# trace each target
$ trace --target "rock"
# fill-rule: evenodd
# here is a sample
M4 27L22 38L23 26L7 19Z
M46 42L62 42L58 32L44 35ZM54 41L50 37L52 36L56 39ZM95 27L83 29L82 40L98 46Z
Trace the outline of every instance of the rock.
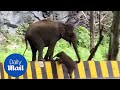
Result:
M3 35L4 34L0 33L0 44L4 44L6 39Z
M37 12L39 11L0 11L0 18L1 16L0 20L0 24L1 30L4 30L4 32L8 32L7 31L11 34L16 34L17 27L22 24L25 23L30 23L34 21L35 22L39 20L34 16L38 16L36 17L40 18L40 20L44 19L42 15L42 12L41 11ZM59 17L56 18L59 20L61 19L61 21L65 22L66 18L62 19L65 15L66 17L68 13L67 12L69 11L61 11L63 12L59 11L54 11L55 15L58 15L59 13ZM53 18L52 15L51 18Z
M84 11L84 13L85 13L88 20L87 22L85 16L81 12L80 10L78 14L78 11L43 11L45 12L41 11L0 11L0 26L2 30L7 31L11 34L15 34L18 27L22 24L26 23L30 23L34 21L34 22L38 21L38 17L41 20L48 17L49 18L53 20L64 22L69 21L70 23L74 23L75 26L77 26L81 25L87 28L89 28L89 11ZM112 12L108 14L110 18L106 20L110 21L108 20L110 20L112 16ZM70 16L70 13L74 13L72 14L71 14L73 18L68 17ZM103 14L107 13L108 11L105 12L105 10ZM94 13L97 15L97 12ZM74 15L75 13L75 17Z
M9 44L6 48L10 49L8 50L13 50L19 48L20 48L20 46L14 43Z

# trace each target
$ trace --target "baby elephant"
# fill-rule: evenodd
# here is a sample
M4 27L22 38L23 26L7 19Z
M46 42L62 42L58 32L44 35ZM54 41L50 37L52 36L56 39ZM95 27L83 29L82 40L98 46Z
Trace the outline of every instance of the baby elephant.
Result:
M53 57L59 57L54 61L58 61L59 64L64 64L66 67L68 71L70 79L71 77L72 79L72 74L74 69L78 69L76 67L76 62L73 61L66 53L62 51L63 52L60 52L56 55Z

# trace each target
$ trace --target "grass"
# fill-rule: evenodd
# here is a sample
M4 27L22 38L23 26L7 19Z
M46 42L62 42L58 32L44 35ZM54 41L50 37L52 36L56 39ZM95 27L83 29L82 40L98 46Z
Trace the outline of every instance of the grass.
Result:
M0 46L0 62L4 62L4 61L8 55L15 53L22 54L23 54L24 50L25 50L26 46L24 42L22 42L21 36L16 34L17 35L12 36L14 35L5 35L7 36L7 40L8 42L3 45ZM79 53L80 56L82 61L86 61L90 54L89 51L90 51L89 48L90 41L89 34L88 30L83 27L78 27L80 28L76 29L77 36L79 43L78 49ZM64 51L66 53L75 61L77 60L76 54L73 48L69 43L62 39L58 41L55 47L54 51L54 55L61 51ZM108 51L108 44L109 38L105 35L103 40L101 44L98 48L98 49L95 54L94 58L91 60L97 61L106 60L106 58ZM31 61L32 55L32 53L29 45L27 51L26 49L25 57L27 61ZM12 48L13 45L10 44L14 44L18 45L20 47L13 49ZM47 50L47 48L44 48L43 55L45 55ZM120 60L120 49L118 55L117 60ZM97 35L95 38L95 43L97 43L98 37ZM20 28L19 32L23 32L21 31L25 29L24 28L22 29ZM10 46L8 45L12 45Z
M20 45L19 46L19 48L13 49L10 48L4 45L0 46L1 47L0 56L0 62L4 62L4 61L8 55L15 53L22 54L23 54L23 53L25 49L26 48L25 43L20 42L16 44ZM67 53L75 62L77 59L74 49L73 50L72 46L69 45L69 43L62 39L56 44L54 52L54 55L61 51L63 51ZM107 46L100 45L96 53L94 58L93 59L94 61L98 61L105 60L106 58L105 56L107 52L107 48L106 48ZM88 49L86 48L80 47L79 45L78 50L81 57L82 62L83 61L86 61L88 57L90 54ZM26 49L25 57L27 61L31 61L32 55L31 50L29 45L27 51ZM47 50L47 48L44 48L44 52L43 52L44 54L42 55L45 55ZM120 59L119 55L118 56ZM119 53L120 55L120 52Z

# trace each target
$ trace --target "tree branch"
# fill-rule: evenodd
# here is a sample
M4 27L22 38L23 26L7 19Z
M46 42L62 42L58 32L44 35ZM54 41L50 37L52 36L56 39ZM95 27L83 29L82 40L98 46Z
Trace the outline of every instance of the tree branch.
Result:
M61 19L59 20L64 20L62 19L66 18L70 16L69 14L67 15Z
M108 13L102 17L100 21L100 24L108 14ZM98 23L94 23L95 26L99 24L99 21Z
M40 18L36 16L33 12L30 11L34 16L36 18L40 21Z
M89 21L86 15L83 11L81 11L84 16L88 22L89 22Z
M100 11L99 14L99 40L96 45L94 49L93 47L90 51L91 54L90 55L87 60L87 61L91 61L91 60L94 56L100 44L104 37L102 34L103 28L104 30L104 26L103 24L101 28L100 29L101 24L100 23Z

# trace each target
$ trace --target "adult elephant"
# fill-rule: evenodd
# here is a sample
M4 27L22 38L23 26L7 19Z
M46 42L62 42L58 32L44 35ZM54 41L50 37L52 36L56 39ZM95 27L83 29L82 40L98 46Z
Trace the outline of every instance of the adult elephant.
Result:
M27 41L28 41L31 47L32 53L32 61L35 61L36 59L36 53L38 50L38 61L42 60L43 58L43 51L44 47L48 47L47 53L46 54L44 58L46 60L51 60L53 56L54 50L54 48L58 40L60 40L62 38L69 42L71 45L71 42L73 46L76 53L78 59L77 63L81 62L80 61L80 57L78 53L76 40L76 36L74 32L74 28L71 24L67 24L60 22L59 22L45 19L34 23L29 26L25 34L26 49L25 50L23 55L24 55L28 45L27 46Z

